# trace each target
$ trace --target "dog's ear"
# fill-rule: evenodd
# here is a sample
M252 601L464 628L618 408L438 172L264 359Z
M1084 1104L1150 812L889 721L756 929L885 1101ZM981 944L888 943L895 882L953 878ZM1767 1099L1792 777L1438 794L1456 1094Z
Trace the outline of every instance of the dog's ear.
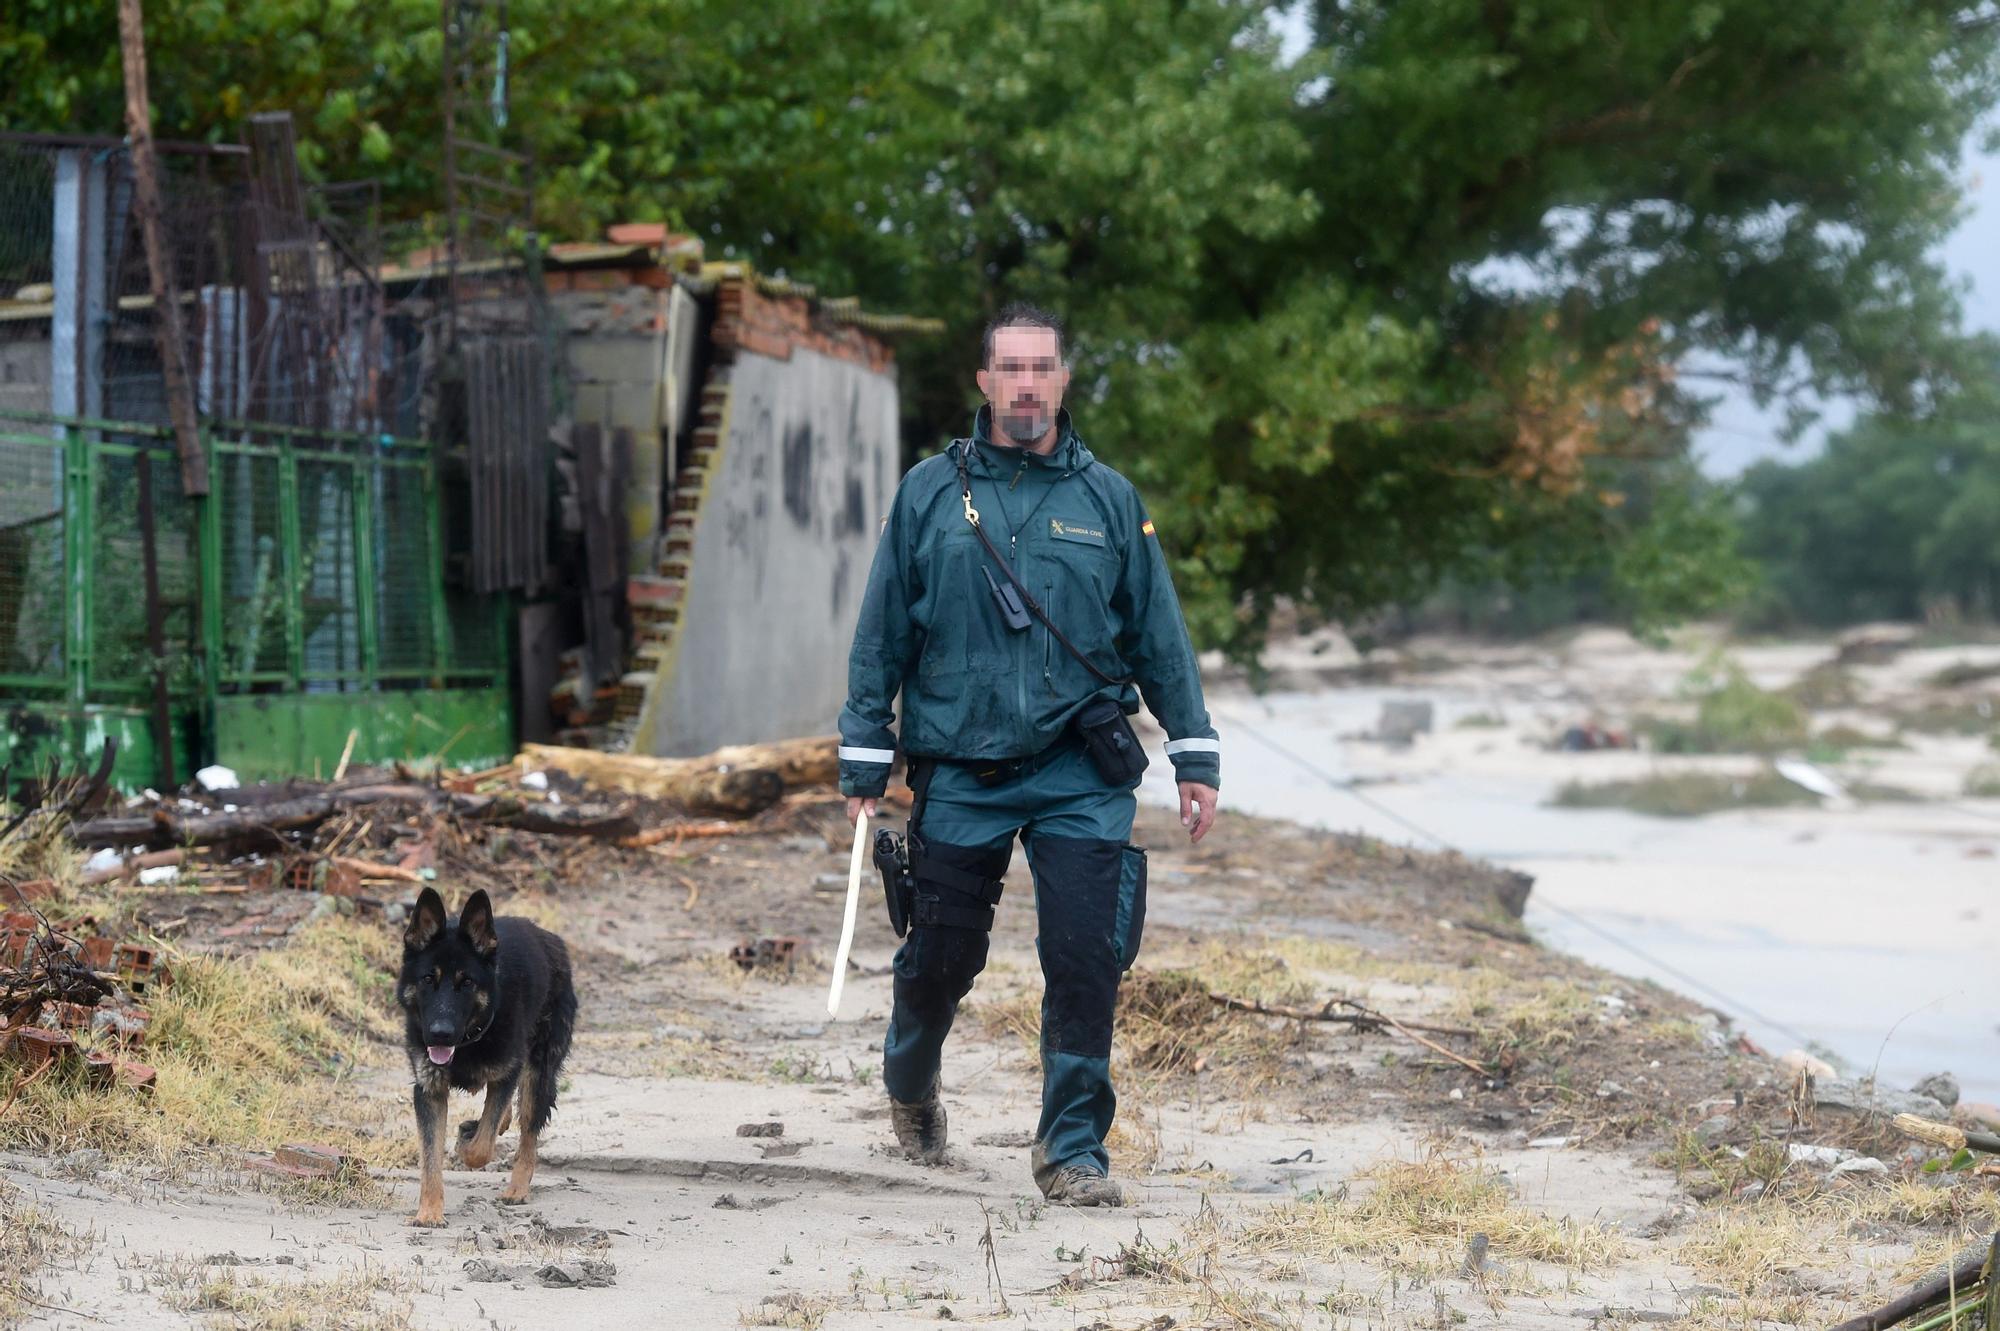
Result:
M497 954L498 941L490 899L484 889L475 891L466 901L460 915L459 928L478 955L489 962Z
M446 913L443 900L434 888L426 886L422 891L407 920L404 938L406 951L419 951L431 945L443 933L446 922Z

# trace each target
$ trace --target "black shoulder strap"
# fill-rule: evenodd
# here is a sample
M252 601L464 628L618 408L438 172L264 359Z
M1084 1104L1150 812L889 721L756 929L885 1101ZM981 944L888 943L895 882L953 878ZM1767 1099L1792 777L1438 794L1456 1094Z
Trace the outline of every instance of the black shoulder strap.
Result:
M1019 595L1025 607L1076 660L1102 682L1121 687L1133 684L1134 677L1117 678L1103 671L1087 658L1052 621L1027 588L1018 578L984 532L977 510L973 507L967 458L971 445L968 440L954 441L954 451L966 519L988 555L992 558Z

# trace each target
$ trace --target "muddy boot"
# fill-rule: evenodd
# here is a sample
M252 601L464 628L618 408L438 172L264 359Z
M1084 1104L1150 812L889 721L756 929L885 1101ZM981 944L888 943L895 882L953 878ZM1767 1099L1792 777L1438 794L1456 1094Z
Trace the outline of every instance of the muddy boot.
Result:
M1047 1202L1058 1205L1119 1207L1123 1205L1122 1191L1116 1182L1091 1167L1080 1165L1067 1165L1055 1170L1045 1194Z
M908 1157L921 1163L934 1165L942 1162L947 1144L947 1116L940 1099L940 1084L934 1080L925 1098L915 1103L905 1103L890 1097L890 1118L897 1143Z
M1037 1143L1031 1154L1031 1167L1036 1183L1049 1203L1062 1205L1119 1207L1123 1205L1122 1191L1117 1183L1088 1163L1055 1165L1048 1161L1043 1143Z

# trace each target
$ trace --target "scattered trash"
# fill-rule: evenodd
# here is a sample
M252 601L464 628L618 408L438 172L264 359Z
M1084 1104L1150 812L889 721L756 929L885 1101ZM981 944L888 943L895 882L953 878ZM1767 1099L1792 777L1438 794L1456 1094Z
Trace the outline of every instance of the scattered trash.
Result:
M240 784L237 774L229 768L219 765L212 765L196 771L195 780L205 791L212 792L238 789Z
M547 791L549 787L549 781L546 773L538 770L526 771L519 779L519 783L523 788L539 791Z
M122 858L118 851L108 846L95 851L85 860L83 868L86 873L118 869L121 865Z
M1882 1161L1872 1157L1858 1157L1842 1161L1832 1169L1830 1176L1855 1175L1859 1174L1876 1175L1889 1173L1888 1166Z
M808 946L804 939L794 936L782 936L745 940L736 945L730 953L731 960L746 971L783 969L787 974L793 973L801 956Z
M1851 1152L1828 1146L1793 1143L1786 1148L1789 1162L1819 1166L1831 1166L1852 1158Z
M1567 727L1552 747L1562 752L1587 752L1607 750L1625 750L1637 747L1630 732L1606 727L1592 721Z
M1837 781L1813 764L1801 759L1781 758L1774 761L1773 766L1780 776L1810 792L1828 799L1845 799L1848 793Z
M1379 741L1393 745L1410 745L1417 735L1430 733L1434 726L1434 706L1428 701L1391 700L1383 703L1373 737Z
M143 886L154 886L175 881L179 875L179 869L171 864L141 870L138 876L139 883Z
M1569 1145L1572 1139L1567 1136L1549 1136L1530 1140L1526 1145L1532 1149L1560 1149Z

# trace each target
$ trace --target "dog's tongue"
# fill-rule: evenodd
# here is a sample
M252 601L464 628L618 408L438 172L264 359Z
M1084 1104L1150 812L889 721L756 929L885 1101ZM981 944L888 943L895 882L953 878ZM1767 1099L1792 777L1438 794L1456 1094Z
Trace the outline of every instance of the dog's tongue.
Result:
M452 1060L455 1052L455 1046L444 1046L435 1045L427 1047L427 1052L430 1059L434 1064L441 1065L449 1064Z

